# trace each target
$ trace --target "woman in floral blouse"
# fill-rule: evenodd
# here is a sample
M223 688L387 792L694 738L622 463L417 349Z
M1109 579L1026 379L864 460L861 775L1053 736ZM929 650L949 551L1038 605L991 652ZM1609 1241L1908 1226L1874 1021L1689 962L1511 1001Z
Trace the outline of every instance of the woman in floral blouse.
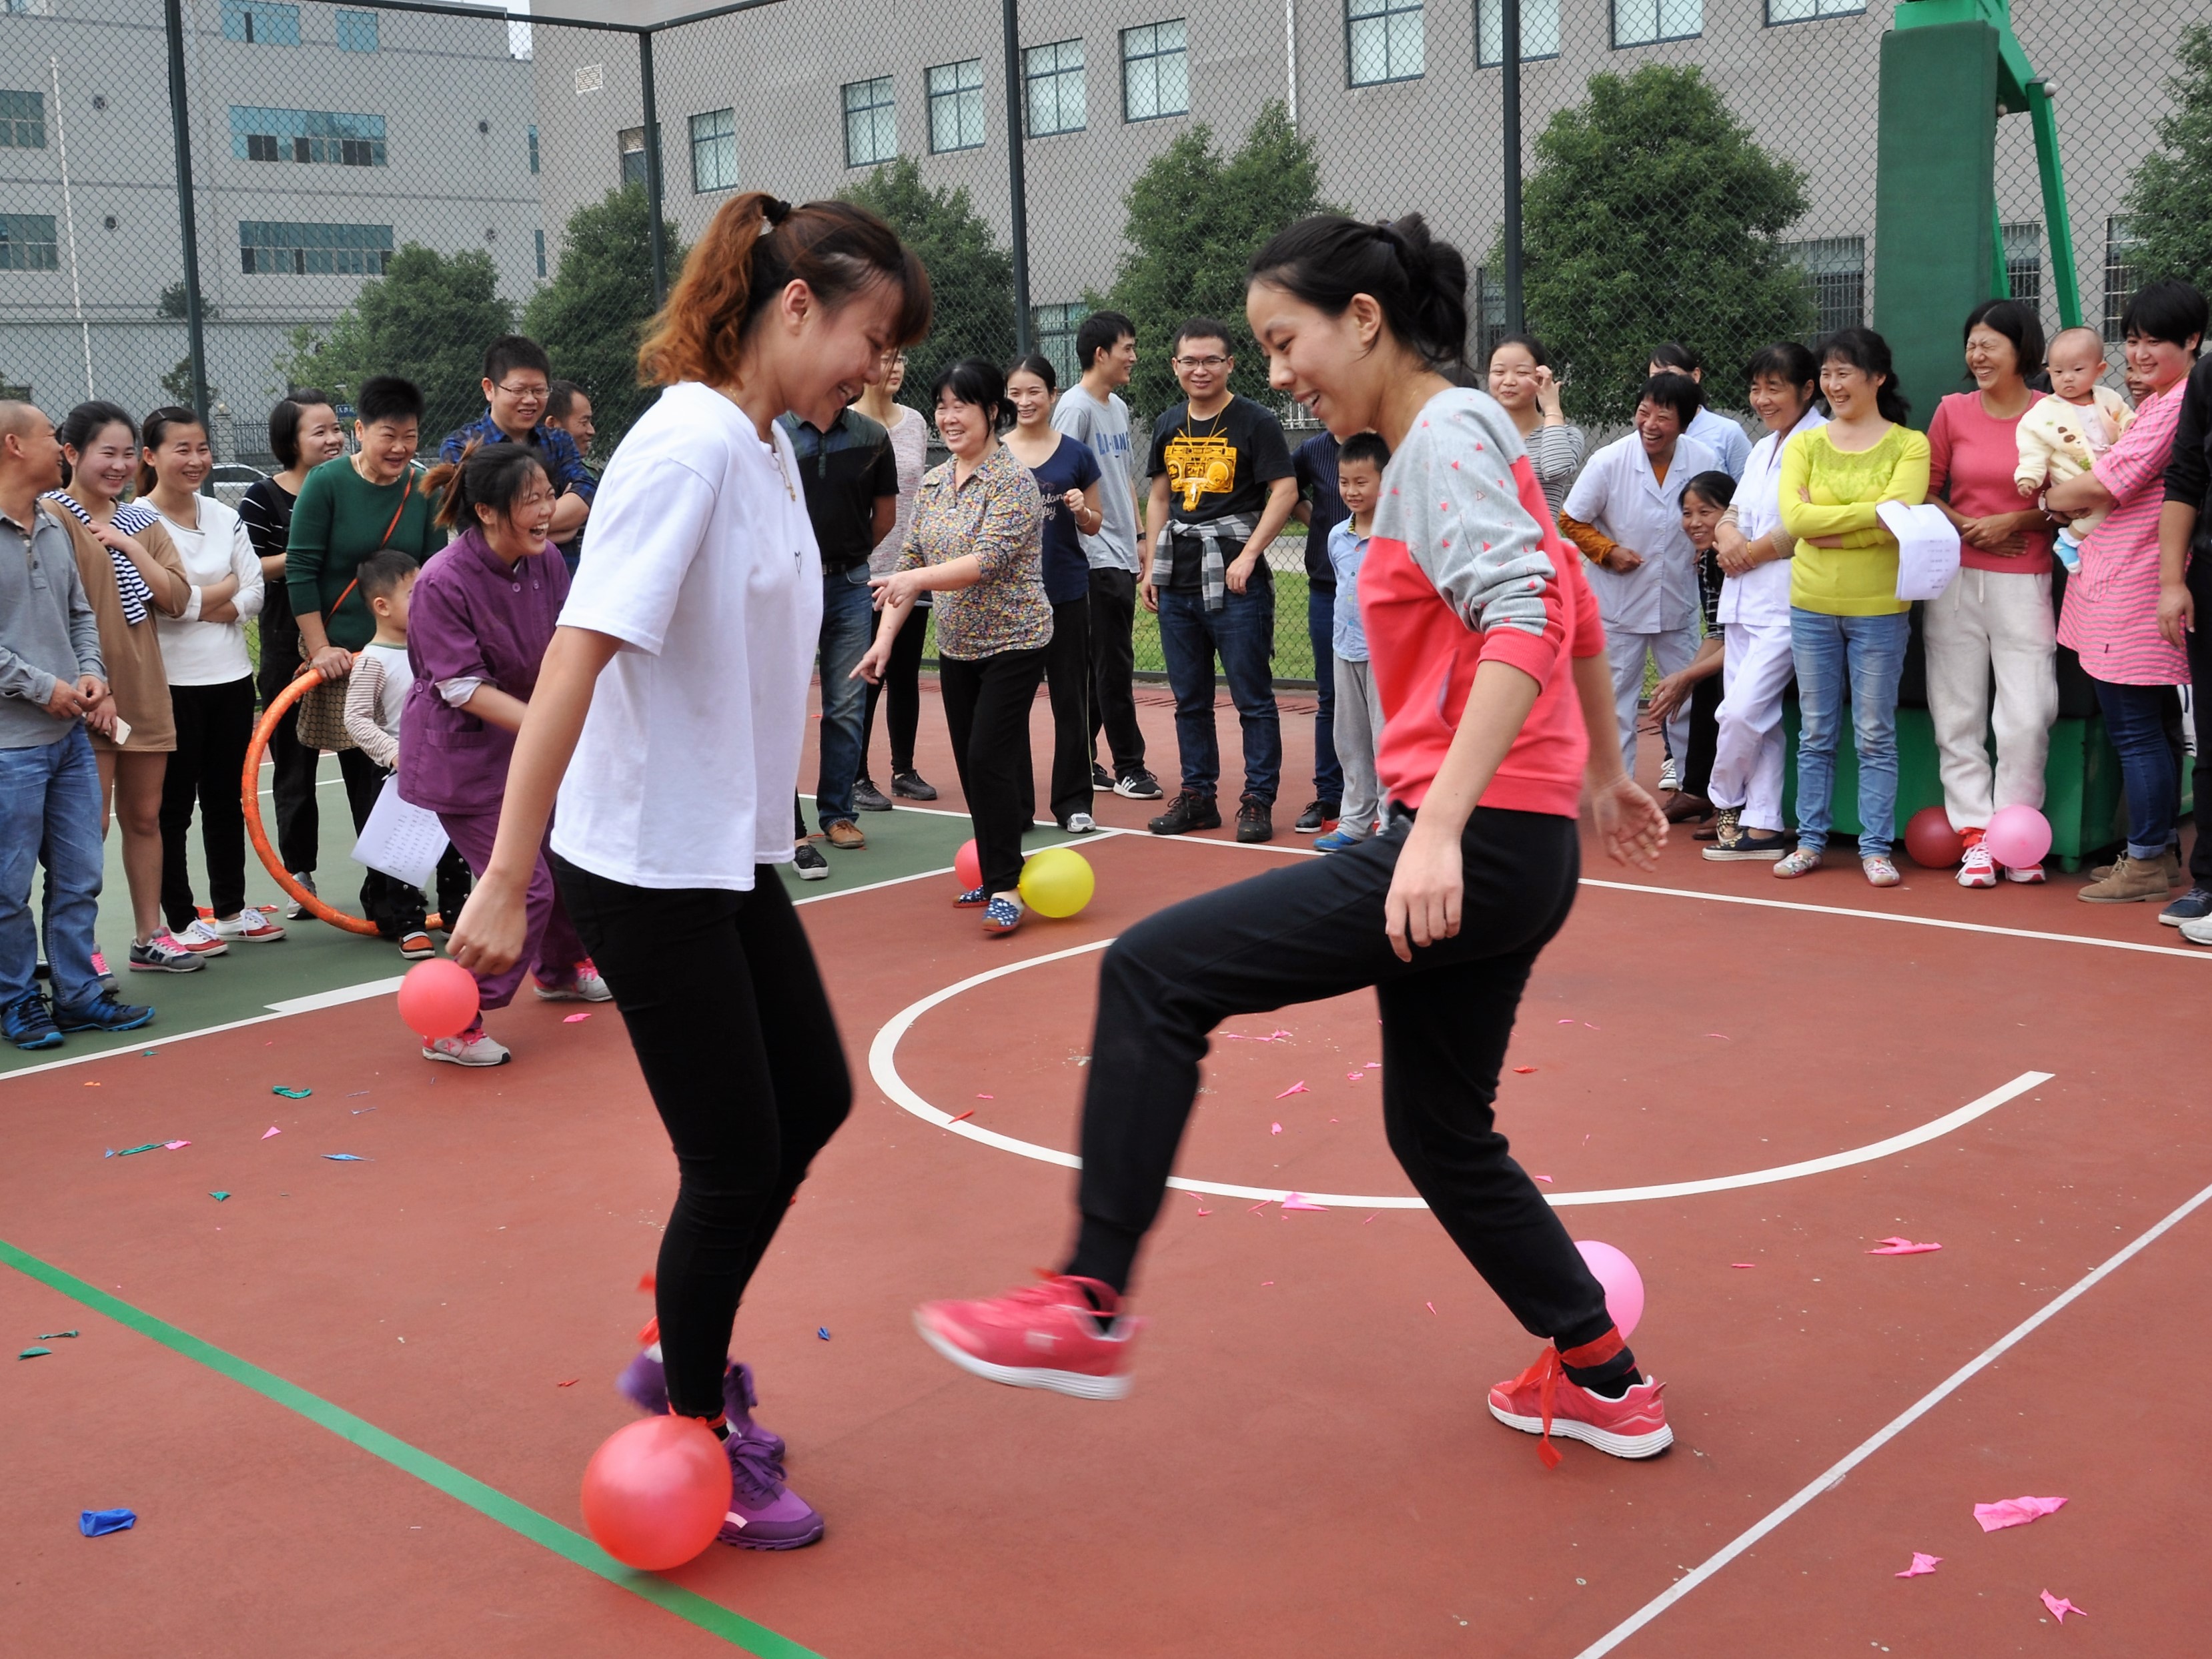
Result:
M872 684L880 680L920 593L933 593L942 697L963 791L968 802L981 872L981 885L959 894L957 905L982 908L986 933L1009 935L1020 926L1021 835L1034 805L1021 795L1030 709L1043 672L1054 623L1042 576L1042 498L1030 471L1005 449L997 434L1007 407L1004 375L987 362L969 358L943 370L932 390L939 431L952 459L925 474L896 570L875 580L883 617L874 641L854 672Z

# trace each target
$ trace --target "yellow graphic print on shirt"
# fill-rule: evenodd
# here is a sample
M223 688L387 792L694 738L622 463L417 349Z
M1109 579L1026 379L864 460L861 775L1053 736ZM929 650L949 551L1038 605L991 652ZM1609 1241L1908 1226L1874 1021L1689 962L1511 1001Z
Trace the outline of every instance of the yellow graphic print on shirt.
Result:
M1203 436L1179 431L1167 443L1164 451L1170 489L1180 494L1183 513L1197 512L1202 495L1229 495L1236 487L1237 449L1227 437L1218 433Z

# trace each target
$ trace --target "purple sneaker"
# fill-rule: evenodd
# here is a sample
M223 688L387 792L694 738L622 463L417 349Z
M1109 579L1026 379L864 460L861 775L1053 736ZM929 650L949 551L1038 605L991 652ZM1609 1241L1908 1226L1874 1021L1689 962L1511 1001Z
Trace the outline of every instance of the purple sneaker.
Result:
M726 1443L732 1479L732 1504L719 1534L720 1541L741 1547L762 1550L788 1550L812 1544L823 1535L823 1517L784 1484L785 1469L766 1438L733 1428Z
M731 1364L723 1381L726 1417L734 1434L743 1432L769 1447L774 1458L780 1462L787 1452L783 1438L754 1423L750 1413L758 1404L750 1367L742 1362ZM665 1414L668 1407L664 1362L648 1349L640 1351L617 1380L617 1390L644 1415Z

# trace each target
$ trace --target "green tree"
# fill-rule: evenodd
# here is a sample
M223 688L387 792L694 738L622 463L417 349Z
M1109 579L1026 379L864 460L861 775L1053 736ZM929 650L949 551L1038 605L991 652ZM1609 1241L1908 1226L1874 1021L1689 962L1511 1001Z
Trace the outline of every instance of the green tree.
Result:
M2140 281L2177 276L2212 289L2212 26L2197 25L2184 31L2175 54L2181 72L2166 82L2174 106L2159 125L2161 149L2148 154L2135 170L2125 206L2136 246L2130 258Z
M179 361L170 371L159 378L158 384L173 405L185 408L193 407L191 392L191 359L187 357ZM210 407L221 398L221 388L210 380L204 389Z
M184 282L180 279L167 286L157 297L156 315L164 319L185 319L187 316L187 296ZM218 318L221 314L219 307L203 300L201 310L204 319L210 320Z
M471 249L449 257L410 242L392 255L383 276L365 281L353 301L323 331L310 324L292 331L289 353L275 364L278 378L290 385L319 386L342 402L351 403L363 381L377 374L403 376L422 387L428 406L422 423L423 449L433 452L442 434L481 414L482 355L491 340L514 329L514 307L496 293L496 270L488 252Z
M1237 366L1231 383L1237 393L1267 399L1267 367L1244 325L1244 289L1248 262L1266 240L1297 220L1328 210L1320 197L1318 158L1313 143L1291 125L1281 100L1265 104L1237 149L1226 155L1216 148L1211 129L1202 124L1179 136L1136 177L1125 196L1125 251L1110 291L1098 304L1125 313L1135 325L1140 355L1128 397L1133 407L1149 419L1182 397L1170 365L1170 343L1176 329L1191 315L1213 316L1230 326Z
M941 367L965 357L979 356L1002 366L1012 357L1016 342L1012 259L988 223L977 213L966 188L931 190L923 184L918 162L903 155L875 167L842 193L883 217L920 257L929 276L934 302L934 320L929 338L910 349L903 396L910 403L921 398Z
M577 382L592 399L600 454L609 454L656 393L639 385L637 355L645 325L653 313L649 204L643 186L633 183L574 210L566 224L554 277L534 292L522 308L522 330L546 347L556 376ZM686 252L673 221L663 220L666 265L672 275L680 270Z
M1815 315L1805 279L1777 240L1808 208L1802 170L1765 154L1698 69L1650 65L1626 76L1604 72L1590 76L1584 101L1555 114L1539 138L1524 193L1524 297L1529 326L1568 361L1562 398L1574 419L1593 423L1625 419L1654 345L1677 339L1702 353L1722 389L1732 389L1735 368L1763 344L1808 333Z

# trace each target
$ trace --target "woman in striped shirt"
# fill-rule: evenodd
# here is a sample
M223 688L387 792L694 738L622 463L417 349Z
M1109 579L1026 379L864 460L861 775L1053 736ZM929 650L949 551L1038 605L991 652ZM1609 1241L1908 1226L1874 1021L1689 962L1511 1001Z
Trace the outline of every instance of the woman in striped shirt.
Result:
M2121 323L2130 374L2146 386L2133 423L2088 471L2051 487L2043 503L2054 514L2069 518L2104 508L2108 514L2082 542L2081 574L2066 586L2058 641L2078 653L2094 684L2109 736L2120 758L2130 824L2124 854L2076 896L2089 902L2163 902L2179 878L2177 760L2164 735L2168 688L2190 683L2186 653L2161 636L2158 619L2160 568L2159 522L2164 499L2163 483L2185 384L2207 327L2208 301L2193 285L2169 278L2143 286L2129 301Z
M1501 339L1491 352L1486 385L1492 398L1505 409L1522 439L1533 471L1555 520L1588 453L1586 434L1564 417L1558 386L1553 375L1545 348L1531 336L1516 335Z

